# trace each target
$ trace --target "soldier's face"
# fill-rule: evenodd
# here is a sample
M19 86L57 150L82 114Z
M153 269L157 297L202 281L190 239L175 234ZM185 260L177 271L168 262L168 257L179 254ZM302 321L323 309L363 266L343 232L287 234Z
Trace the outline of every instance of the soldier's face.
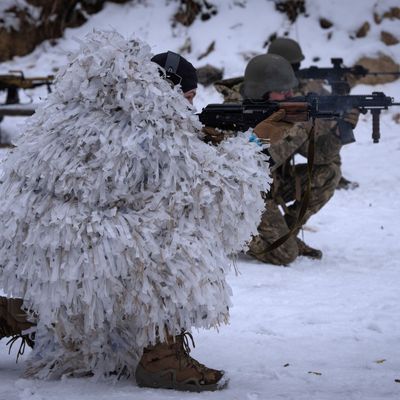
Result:
M195 96L196 96L196 89L193 89L189 91L183 93L184 97L189 101L189 103L193 105L193 101Z
M293 90L291 89L287 91L271 92L269 94L269 100L274 101L281 101L292 98L293 96Z

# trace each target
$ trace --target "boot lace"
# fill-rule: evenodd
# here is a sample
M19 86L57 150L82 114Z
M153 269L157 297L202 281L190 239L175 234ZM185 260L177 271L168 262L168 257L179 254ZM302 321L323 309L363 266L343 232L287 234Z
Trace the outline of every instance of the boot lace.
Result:
M6 344L6 346L9 346L8 354L10 354L13 346L18 339L22 339L17 353L16 362L18 362L20 356L24 354L26 346L27 345L32 348L33 348L34 343L32 339L29 336L25 335L13 335Z
M182 360L186 361L186 365L192 367L196 369L201 373L203 377L203 381L205 382L205 378L206 374L209 369L204 365L199 362L195 359L190 356L191 349L190 344L195 348L195 343L192 334L186 330L182 329L181 334L176 336L178 345L177 350L177 358L179 361L179 368L182 368Z
M192 345L194 349L195 347L195 345L193 337L191 333L187 331L183 330L182 330L180 335L178 335L182 344L183 349L185 354L189 355L191 351L190 347L190 341Z
M3 319L0 319L0 339L4 337L11 337L6 344L7 347L9 345L8 354L10 354L13 346L18 339L22 339L17 353L16 362L18 362L20 356L24 354L25 349L27 345L33 348L34 343L34 339L29 337L28 335L13 334L11 330Z
M6 344L6 346L9 346L8 353L9 355L15 343L18 339L22 339L17 353L16 362L18 362L20 356L24 354L26 346L27 345L33 348L34 344L34 333L30 336L27 334L15 333L15 329L12 329L8 324L6 319L0 318L0 340L4 337L11 337ZM4 297L0 297L3 305L7 305L8 300Z

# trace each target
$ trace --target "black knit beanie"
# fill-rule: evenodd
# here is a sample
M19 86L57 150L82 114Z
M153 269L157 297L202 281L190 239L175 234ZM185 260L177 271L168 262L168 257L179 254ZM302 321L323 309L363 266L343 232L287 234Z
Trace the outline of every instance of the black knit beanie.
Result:
M180 55L175 55L179 57L175 74L182 78L180 83L182 90L184 93L196 88L197 88L198 79L196 70L190 62ZM164 52L156 55L152 57L151 61L155 62L163 68L166 69L166 63L168 55L168 52ZM176 54L171 52L169 53Z

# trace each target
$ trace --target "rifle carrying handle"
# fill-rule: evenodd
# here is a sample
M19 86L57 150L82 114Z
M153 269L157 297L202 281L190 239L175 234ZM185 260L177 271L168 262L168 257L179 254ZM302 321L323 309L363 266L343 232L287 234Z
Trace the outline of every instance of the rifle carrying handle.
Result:
M372 135L373 143L379 143L380 137L380 109L373 109L371 110L372 118Z

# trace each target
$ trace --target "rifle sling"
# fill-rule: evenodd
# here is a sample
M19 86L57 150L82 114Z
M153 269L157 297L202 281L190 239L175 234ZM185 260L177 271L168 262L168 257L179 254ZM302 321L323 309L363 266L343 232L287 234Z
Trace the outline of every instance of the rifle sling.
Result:
M315 143L315 118L312 122L312 127L309 133L308 137L309 143L308 147L307 170L308 179L307 184L307 188L303 196L301 206L295 222L289 232L282 236L271 244L266 250L268 252L273 251L287 241L292 235L296 233L299 228L303 225L303 221L307 210L311 193L312 171L314 163Z

